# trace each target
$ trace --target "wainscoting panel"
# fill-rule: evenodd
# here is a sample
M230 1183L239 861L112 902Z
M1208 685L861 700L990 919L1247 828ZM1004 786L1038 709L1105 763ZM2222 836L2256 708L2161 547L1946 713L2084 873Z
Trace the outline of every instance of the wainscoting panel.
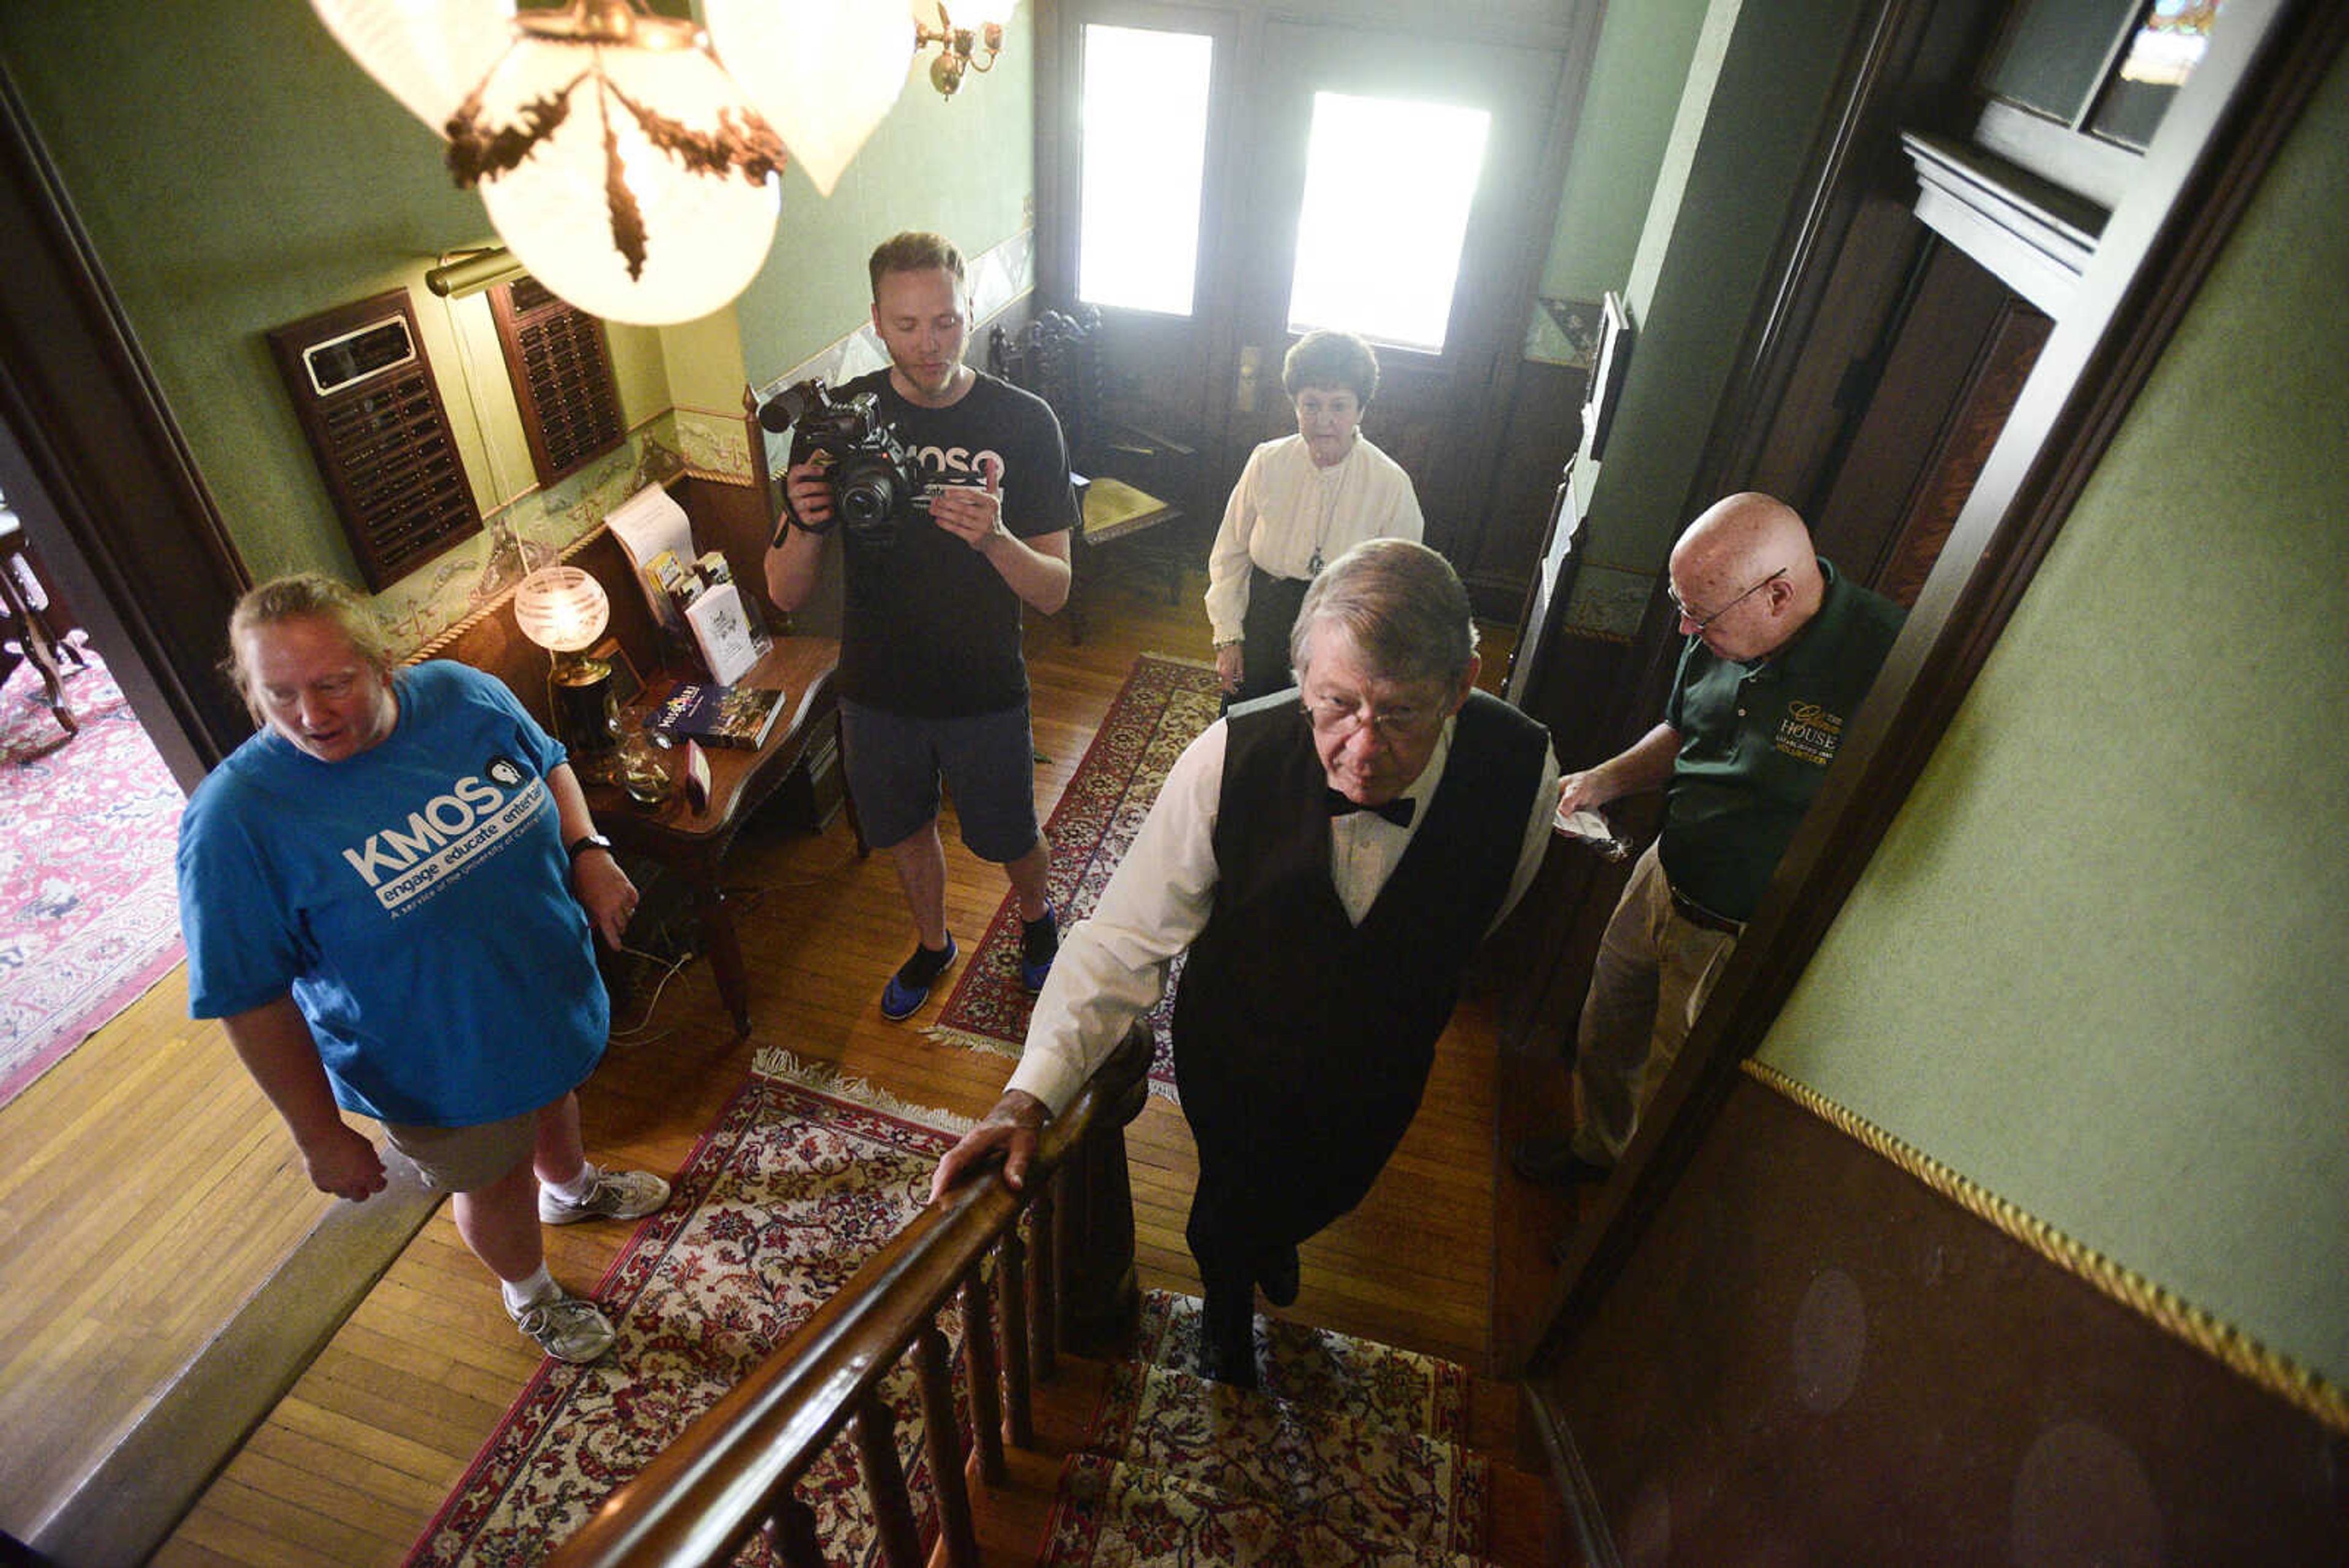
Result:
M2349 1562L2349 1438L1959 1206L1775 1089L1742 1077L1685 1179L1665 1201L1637 1252L1542 1390L1571 1437L1623 1563L2316 1563Z

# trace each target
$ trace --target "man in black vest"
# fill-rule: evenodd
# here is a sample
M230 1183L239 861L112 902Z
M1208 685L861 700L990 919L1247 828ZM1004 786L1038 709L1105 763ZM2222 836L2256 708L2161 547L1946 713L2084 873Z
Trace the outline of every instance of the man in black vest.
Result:
M1538 870L1557 796L1557 767L1542 727L1475 687L1475 628L1466 592L1442 556L1414 542L1366 541L1326 569L1309 588L1290 639L1298 689L1237 706L1182 754L1092 918L1072 929L1032 1014L1023 1058L997 1106L940 1162L933 1194L943 1194L993 1148L1006 1149L1006 1179L1020 1186L1042 1122L1061 1110L1163 991L1170 960L1188 950L1173 1024L1177 1086L1198 1147L1199 1176L1186 1233L1206 1292L1205 1359L1210 1376L1252 1386L1254 1288L1285 1306L1299 1291L1297 1244L1360 1203L1411 1123L1471 955Z

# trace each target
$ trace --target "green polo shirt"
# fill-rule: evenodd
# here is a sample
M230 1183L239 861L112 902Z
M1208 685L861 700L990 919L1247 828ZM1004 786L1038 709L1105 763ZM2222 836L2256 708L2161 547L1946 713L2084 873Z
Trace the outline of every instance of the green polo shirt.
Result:
M1749 919L1837 750L1844 729L1878 673L1906 615L1899 606L1844 580L1821 558L1826 587L1821 608L1789 644L1753 665L1723 660L1692 636L1683 651L1663 721L1681 735L1681 746L1670 784L1659 857L1674 890L1723 918Z

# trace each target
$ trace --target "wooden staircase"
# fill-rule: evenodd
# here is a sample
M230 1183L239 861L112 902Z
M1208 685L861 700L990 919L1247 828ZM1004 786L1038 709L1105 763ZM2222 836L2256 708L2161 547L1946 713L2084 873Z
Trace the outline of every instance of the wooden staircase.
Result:
M1153 1563L1465 1564L1488 1563L1492 1464L1467 1446L1470 1376L1453 1364L1305 1325L1257 1319L1258 1391L1207 1381L1198 1372L1198 1300L1154 1291L1144 1300L1133 1357L1115 1366L1087 1437L1065 1460L1041 1562L1054 1568Z

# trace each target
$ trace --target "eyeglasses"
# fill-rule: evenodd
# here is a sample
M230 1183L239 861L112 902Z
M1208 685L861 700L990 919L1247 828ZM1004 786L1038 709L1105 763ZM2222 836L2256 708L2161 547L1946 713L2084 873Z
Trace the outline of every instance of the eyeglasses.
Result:
M1746 599L1773 582L1786 576L1789 568L1782 567L1756 582L1710 615L1699 617L1684 603L1669 585L1665 589L1667 597L1674 606L1680 617L1692 624L1694 632L1701 633Z
M1440 708L1406 705L1374 710L1364 704L1330 698L1307 699L1302 703L1315 733L1332 740L1347 739L1367 725L1380 741L1391 743L1422 737L1442 720Z

